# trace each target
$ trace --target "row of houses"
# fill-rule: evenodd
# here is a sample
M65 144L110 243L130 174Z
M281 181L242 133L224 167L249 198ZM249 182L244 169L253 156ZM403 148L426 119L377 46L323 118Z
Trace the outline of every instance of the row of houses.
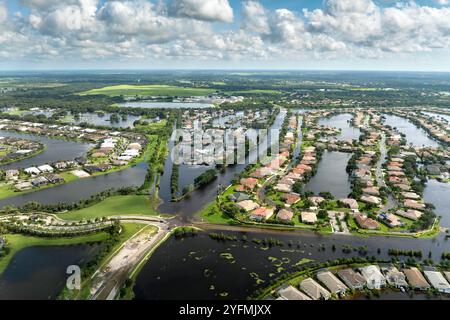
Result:
M306 278L299 283L298 288L288 285L284 285L277 289L277 300L327 300L331 298L333 294L339 297L343 297L349 289L354 290L361 290L365 288L378 290L388 286L401 289L427 290L431 287L442 293L450 293L450 271L440 272L434 269L420 271L417 267L405 268L400 271L395 265L369 265L357 269L347 268L335 271L323 270L316 273L315 278Z

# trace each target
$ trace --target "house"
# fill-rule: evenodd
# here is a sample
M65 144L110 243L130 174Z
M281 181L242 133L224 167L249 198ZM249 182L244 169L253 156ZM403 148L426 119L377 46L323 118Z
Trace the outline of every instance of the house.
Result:
M320 282L324 284L327 289L332 293L343 295L347 289L348 289L346 285L339 280L336 276L329 271L324 271L317 273L317 278Z
M409 284L413 289L426 290L431 287L427 281L418 268L414 267L411 268L402 270L405 275L407 280Z
M358 209L359 207L358 203L355 199L349 198L344 198L339 200L341 203L347 206L351 209Z
M438 164L431 164L426 166L426 171L431 175L440 175L441 173L441 166Z
M394 286L398 288L406 288L408 287L408 283L406 282L406 278L404 273L400 271L394 266L390 266L386 267L382 267L381 270L383 274L384 274L388 284Z
M79 165L84 165L88 162L86 158L82 156L80 157L78 157L74 159Z
M250 215L250 218L254 220L261 221L269 219L273 214L274 213L274 209L265 207L260 207L253 210Z
M19 170L13 169L9 169L11 170L6 170L5 172L5 176L6 180L13 180L18 178L19 174Z
M239 202L235 205L242 209L248 212L253 210L259 207L259 205L255 202L251 200L244 200Z
M285 193L290 193L292 190L292 186L287 184L279 183L276 185L275 185L274 189L277 191Z
M413 192L403 192L401 193L404 198L416 200L420 199L420 196Z
M380 213L378 217L386 223L390 228L394 228L399 227L403 225L403 222L396 216L390 213L386 213Z
M425 208L425 204L417 202L417 201L409 199L406 199L404 202L404 206L408 208L420 210Z
M32 188L32 186L31 182L27 181L22 182L18 183L14 186L16 190L21 191L23 191L28 190Z
M281 197L285 202L287 206L290 206L296 203L301 200L301 198L299 194L295 193L289 193L287 194L283 194Z
M35 167L31 167L24 169L24 172L30 175L37 175L41 173L39 169Z
M228 196L229 200L230 200L234 202L238 202L246 200L247 200L251 197L249 195L241 192L237 192L237 193L232 194Z
M90 176L91 175L86 172L82 170L74 170L70 172L72 173L70 174L72 174L79 178L85 178Z
M304 292L310 297L314 300L328 300L331 296L330 292L329 292L319 284L311 278L307 278L300 283L300 289Z
M245 188L251 191L257 186L258 182L259 181L255 178L243 178L240 180L240 184Z
M281 209L277 214L277 219L283 221L291 221L294 214L292 210L285 209Z
M32 180L31 182L33 186L38 187L48 184L49 182L45 177L41 176L39 177L38 177Z
M45 175L45 177L51 184L62 183L65 181L64 178L57 174L50 173L50 174Z
M435 271L431 271L425 270L427 271L424 271L425 276L428 280L432 286L440 292L445 293L450 293L450 285L446 279L444 277L441 272Z
M342 269L337 272L338 275L348 287L354 290L361 289L363 288L366 283L365 279L360 273L356 272L352 269Z
M396 213L398 215L412 220L416 221L424 214L420 211L410 209L406 211L402 210L397 210Z
M366 280L366 284L369 289L379 289L386 286L386 280L382 273L381 272L378 266L374 265L368 265L370 266L363 267L359 269L359 270L365 279Z
M360 214L356 214L355 217L355 219L357 223L359 226L360 227L364 229L375 230L380 228L380 226L378 222L370 218L365 215Z
M43 173L49 172L53 172L54 170L50 165L46 164L44 165L38 166L37 168Z
M382 201L380 198L370 195L363 194L360 198L360 200L366 203L377 205L380 205Z
M318 196L312 196L308 198L313 204L315 206L317 206L324 201L326 200L322 197Z
M310 300L312 299L294 287L290 285L286 285L288 286L284 286L277 291L278 295L284 300Z
M377 187L367 187L362 189L362 192L373 196L379 196L380 192L379 193L379 188Z
M315 212L309 212L303 211L305 212L301 212L301 219L303 223L310 224L315 224L317 221L317 216Z

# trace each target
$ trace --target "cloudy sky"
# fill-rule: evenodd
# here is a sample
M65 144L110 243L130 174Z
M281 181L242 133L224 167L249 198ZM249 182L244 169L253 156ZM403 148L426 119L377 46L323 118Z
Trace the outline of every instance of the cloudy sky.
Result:
M330 69L450 71L450 0L395 1L387 0L143 0L0 0L0 70L21 69L163 69L170 68L183 69Z

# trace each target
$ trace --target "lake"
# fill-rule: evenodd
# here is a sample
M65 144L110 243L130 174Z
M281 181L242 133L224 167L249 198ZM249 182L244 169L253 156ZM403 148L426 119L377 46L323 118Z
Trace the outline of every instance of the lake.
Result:
M21 138L31 140L38 141L44 144L46 148L43 152L33 157L21 160L16 162L1 166L0 169L4 170L22 168L56 162L62 160L72 160L87 153L93 146L92 144L83 142L72 141L68 141L57 139L53 139L43 136L0 130L0 136Z
M15 254L7 268L0 276L0 300L12 300L16 299L25 300L38 300L55 299L64 288L66 284L67 277L66 270L69 265L81 265L93 258L100 248L98 244L83 244L81 245L59 246L41 246L29 247L22 250Z

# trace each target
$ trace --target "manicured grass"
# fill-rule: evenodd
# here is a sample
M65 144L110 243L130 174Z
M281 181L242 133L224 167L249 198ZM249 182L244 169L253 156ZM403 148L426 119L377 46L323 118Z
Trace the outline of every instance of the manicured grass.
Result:
M7 240L10 251L8 255L0 259L0 274L4 271L10 262L12 258L16 253L25 248L33 246L41 246L66 245L86 243L103 241L103 240L107 239L109 235L105 232L101 232L94 234L75 237L65 238L52 238L36 237L19 234L8 234L4 235Z
M175 86L163 85L117 85L115 86L109 86L78 93L80 95L90 95L125 96L132 96L139 95L148 96L152 95L173 96L200 96L209 94L214 92L214 89L202 88L188 88Z
M210 223L219 224L228 224L236 222L230 217L220 210L217 205L216 202L214 202L208 205L198 213L198 215L201 219L206 221Z
M112 196L94 205L78 210L60 214L59 217L66 220L94 219L100 217L120 215L158 215L160 214L153 209L149 196L145 195L127 195L123 196Z

